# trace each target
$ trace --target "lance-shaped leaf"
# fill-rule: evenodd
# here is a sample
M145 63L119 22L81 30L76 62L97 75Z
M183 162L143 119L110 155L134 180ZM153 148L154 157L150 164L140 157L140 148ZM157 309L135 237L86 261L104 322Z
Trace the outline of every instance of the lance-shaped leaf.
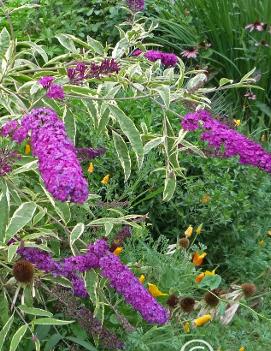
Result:
M22 204L21 204L19 208L15 211L8 224L5 235L6 239L7 240L8 240L12 237L26 225L30 222L33 217L34 214L37 206L34 202L26 202Z
M176 177L175 173L172 168L167 168L166 173L165 183L163 195L163 201L170 201L175 191L176 185Z
M142 166L144 155L144 151L142 142L140 134L133 121L129 118L126 115L119 107L113 105L109 105L110 111L113 116L118 122L124 134L127 136L136 155L139 168Z
M1 351L4 344L6 337L12 325L14 318L14 316L12 315L7 322L3 327L0 332L0 349Z
M70 240L71 247L73 245L75 241L79 239L82 234L83 234L85 227L83 223L78 223L73 229L71 233Z
M4 182L2 188L2 193L0 196L0 242L4 240L4 237L7 224L8 224L10 207L10 196L8 188L5 184Z
M26 332L28 328L28 325L24 325L20 327L13 336L11 342L9 351L15 351L19 345L19 344Z
M126 182L130 176L131 172L131 161L129 153L129 151L125 142L121 136L117 133L113 131L113 139L115 148L122 167L124 171L125 179Z

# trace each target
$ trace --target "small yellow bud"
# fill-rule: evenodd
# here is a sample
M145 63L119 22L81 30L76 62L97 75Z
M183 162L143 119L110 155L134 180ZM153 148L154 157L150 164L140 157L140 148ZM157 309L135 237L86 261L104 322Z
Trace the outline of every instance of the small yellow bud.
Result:
M186 230L184 233L186 238L188 238L192 236L193 231L193 227L190 225Z
M110 175L108 174L105 176L104 176L101 182L103 185L107 185L108 184L110 179Z
M199 235L200 234L202 230L203 224L200 224L196 229L196 234Z
M31 148L30 144L26 144L25 147L25 154L28 155L31 153Z
M204 325L210 321L212 320L212 316L209 314L205 314L207 315L204 315L194 320L194 323L196 327L200 327Z
M94 166L92 162L89 164L88 171L88 173L93 173L94 171Z
M158 287L154 284L148 283L148 289L151 295L154 297L166 296L169 294L163 293L161 292Z
M240 119L234 119L233 122L234 120L234 124L236 127L240 126L241 122Z
M141 276L138 278L141 284L143 284L145 281L145 275L141 274L143 275L139 275Z
M183 329L185 333L190 333L190 323L189 322L185 322L183 325Z
M117 247L113 252L114 255L118 256L122 253L123 249L123 247Z

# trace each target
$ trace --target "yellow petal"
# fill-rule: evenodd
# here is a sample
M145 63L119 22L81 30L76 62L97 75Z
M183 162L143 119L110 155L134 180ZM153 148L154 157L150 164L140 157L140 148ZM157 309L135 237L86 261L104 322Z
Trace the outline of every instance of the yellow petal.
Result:
M268 236L271 236L271 230L270 230L267 232Z
M205 273L204 272L200 273L195 279L195 282L198 283L200 283L203 279L205 277Z
M183 329L185 333L189 333L190 331L190 323L189 322L185 322L183 325Z
M101 182L103 185L107 185L109 183L110 175L108 174L105 176L104 176Z
M89 164L88 171L88 173L93 173L94 171L94 166L92 162Z
M245 349L242 345L242 347L240 347L239 351L245 351Z
M205 314L207 315L204 315L194 320L194 323L196 327L199 327L204 325L210 321L212 320L212 316L209 314Z
M186 237L187 238L191 237L191 236L193 232L193 227L190 225L186 230L184 233Z
M203 224L200 224L196 229L196 234L199 235L200 234L202 230Z
M28 155L29 155L31 151L31 147L30 144L26 144L25 147L25 154Z
M143 275L139 275L141 276L138 278L141 283L143 284L145 281L145 275L141 274Z
M166 296L169 294L163 293L161 292L158 287L154 284L148 283L148 289L151 295L154 297Z
M241 122L240 119L234 119L233 122L234 120L234 124L236 127L240 126Z
M199 266L202 265L203 261L207 254L208 253L203 252L203 253L199 255L198 251L197 253L196 251L193 256L192 261L195 266Z
M205 273L206 276L214 276L216 274L215 271L217 269L212 270L214 271L210 271L206 270Z
M117 247L113 252L114 255L119 256L123 250L123 247Z

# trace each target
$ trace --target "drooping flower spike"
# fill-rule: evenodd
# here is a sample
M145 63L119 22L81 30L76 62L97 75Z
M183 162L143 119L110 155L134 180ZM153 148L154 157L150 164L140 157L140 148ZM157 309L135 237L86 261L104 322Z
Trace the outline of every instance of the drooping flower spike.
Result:
M74 295L82 297L88 296L83 280L79 274L94 268L101 268L101 275L108 279L110 284L117 292L123 296L126 301L138 311L147 322L155 324L163 324L167 322L168 318L168 311L158 303L146 289L138 279L126 266L122 264L118 256L114 255L110 250L108 244L104 239L99 239L94 244L90 245L86 254L68 258L58 262L51 258L51 256L47 253L35 248L18 248L17 253L40 269L47 273L51 273L56 276L63 276L69 279L73 285Z
M51 193L54 198L60 201L71 201L77 203L81 203L85 202L88 196L88 184L86 180L83 176L83 172L76 154L75 147L69 139L66 132L64 123L60 120L55 112L48 108L38 108L33 110L22 118L20 125L17 122L17 130L14 125L10 123L2 128L2 134L6 135L9 134L15 142L20 143L25 139L31 137L32 154L38 158L39 170L45 184L46 189Z
M231 128L212 117L208 111L200 110L196 112L187 114L184 118L181 123L185 130L194 131L198 129L202 130L201 139L207 142L209 147L214 150L214 155L227 158L239 156L239 162L244 165L250 165L263 170L266 172L271 173L271 153L267 152L261 145L247 138L236 130Z

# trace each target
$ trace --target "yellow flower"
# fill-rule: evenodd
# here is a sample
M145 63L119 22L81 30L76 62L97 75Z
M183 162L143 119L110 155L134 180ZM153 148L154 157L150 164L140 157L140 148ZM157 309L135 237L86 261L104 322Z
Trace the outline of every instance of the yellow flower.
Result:
M262 134L261 139L262 142L265 142L267 139L266 134Z
M234 124L236 127L240 126L241 122L240 119L234 119L233 122L234 120Z
M169 294L163 293L161 292L158 287L154 284L148 283L148 289L151 295L154 297L166 296Z
M204 253L200 254L197 252L196 251L193 255L192 261L195 266L198 266L202 265L203 261L207 254L208 253L202 252Z
M93 173L94 171L94 166L92 162L89 164L88 171L88 173Z
M142 282L142 285L145 281L145 275L141 274L139 278L138 278L141 284Z
M123 250L123 247L117 247L113 252L114 255L119 256Z
M202 230L203 224L200 224L196 229L196 234L199 235L200 234Z
M183 324L183 329L185 333L190 333L190 324L188 321Z
M211 199L211 197L207 194L206 194L202 196L201 201L202 204L208 204Z
M107 185L109 183L110 175L108 174L105 176L104 176L101 182L103 185Z
M194 323L196 327L199 327L204 325L210 321L212 320L212 316L209 314L205 314L207 315L204 315L194 320Z
M271 236L271 231L270 229L267 233L268 236Z
M207 276L214 276L216 274L215 271L217 269L212 270L214 271L210 271L206 270L206 271L201 273L195 278L195 282L198 283L200 283L206 275Z
M186 237L187 238L191 237L191 236L193 232L193 227L190 225L186 230L184 233Z
M265 245L265 241L264 240L260 240L258 243L260 247L264 247Z
M29 155L31 151L31 147L30 144L26 144L25 147L25 154L28 155Z
M245 349L242 345L242 347L240 347L239 351L245 351Z

